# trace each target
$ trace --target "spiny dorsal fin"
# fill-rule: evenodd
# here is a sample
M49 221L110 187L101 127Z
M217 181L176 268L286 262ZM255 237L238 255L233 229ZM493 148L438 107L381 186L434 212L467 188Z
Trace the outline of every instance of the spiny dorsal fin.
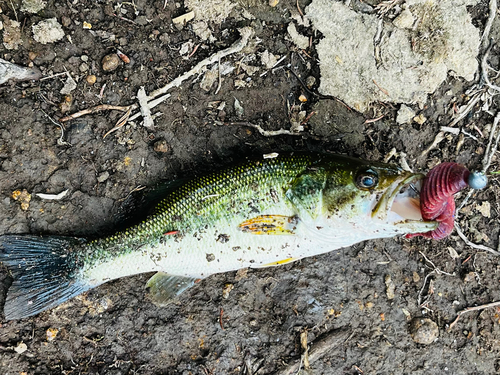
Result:
M169 301L181 293L195 284L198 279L196 278L177 276L172 276L163 272L158 272L147 281L146 288L149 288L149 295L155 305L159 306L163 306L169 303Z

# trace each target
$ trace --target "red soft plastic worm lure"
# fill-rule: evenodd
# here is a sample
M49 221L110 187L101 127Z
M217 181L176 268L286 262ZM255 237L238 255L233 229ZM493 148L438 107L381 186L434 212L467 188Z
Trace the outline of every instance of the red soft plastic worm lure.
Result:
M408 234L407 238L421 236L437 240L447 237L452 231L454 226L455 212L455 206L454 195L468 185L470 172L467 168L456 163L449 162L445 162L433 168L424 179L420 193L420 207L423 219L427 221L437 221L440 225L434 230L426 233Z

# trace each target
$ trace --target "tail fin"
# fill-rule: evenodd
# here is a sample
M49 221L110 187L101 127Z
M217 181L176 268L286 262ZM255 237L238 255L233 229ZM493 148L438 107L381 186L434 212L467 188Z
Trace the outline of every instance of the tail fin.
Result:
M77 276L82 263L78 259L76 251L85 240L71 237L48 236L44 237L29 235L5 235L0 237L0 260L12 273L14 280L8 292L4 308L5 318L9 320L25 318L56 306L89 289L89 285Z

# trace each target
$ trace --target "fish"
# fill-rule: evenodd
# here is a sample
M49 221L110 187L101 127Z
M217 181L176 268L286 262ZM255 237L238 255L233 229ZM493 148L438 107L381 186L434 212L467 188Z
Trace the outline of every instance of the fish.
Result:
M82 293L112 280L141 273L156 271L146 284L151 300L158 305L166 304L199 281L211 275L250 267L255 268L277 266L351 245L366 240L435 231L439 222L422 220L417 184L426 176L405 171L397 166L339 155L306 153L276 154L228 167L172 185L143 220L111 235L93 239L66 236L9 234L0 236L0 261L11 273L14 281L8 290L3 314L7 320L22 319L52 308Z

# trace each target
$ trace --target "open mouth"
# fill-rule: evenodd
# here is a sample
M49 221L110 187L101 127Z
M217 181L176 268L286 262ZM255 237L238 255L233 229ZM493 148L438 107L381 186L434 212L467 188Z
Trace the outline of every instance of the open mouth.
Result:
M420 205L420 192L422 181L425 176L422 174L412 174L408 173L393 183L382 195L375 206L372 212L372 217L391 223L399 227L404 228L407 233L412 233L432 231L438 227L437 221L423 221Z

